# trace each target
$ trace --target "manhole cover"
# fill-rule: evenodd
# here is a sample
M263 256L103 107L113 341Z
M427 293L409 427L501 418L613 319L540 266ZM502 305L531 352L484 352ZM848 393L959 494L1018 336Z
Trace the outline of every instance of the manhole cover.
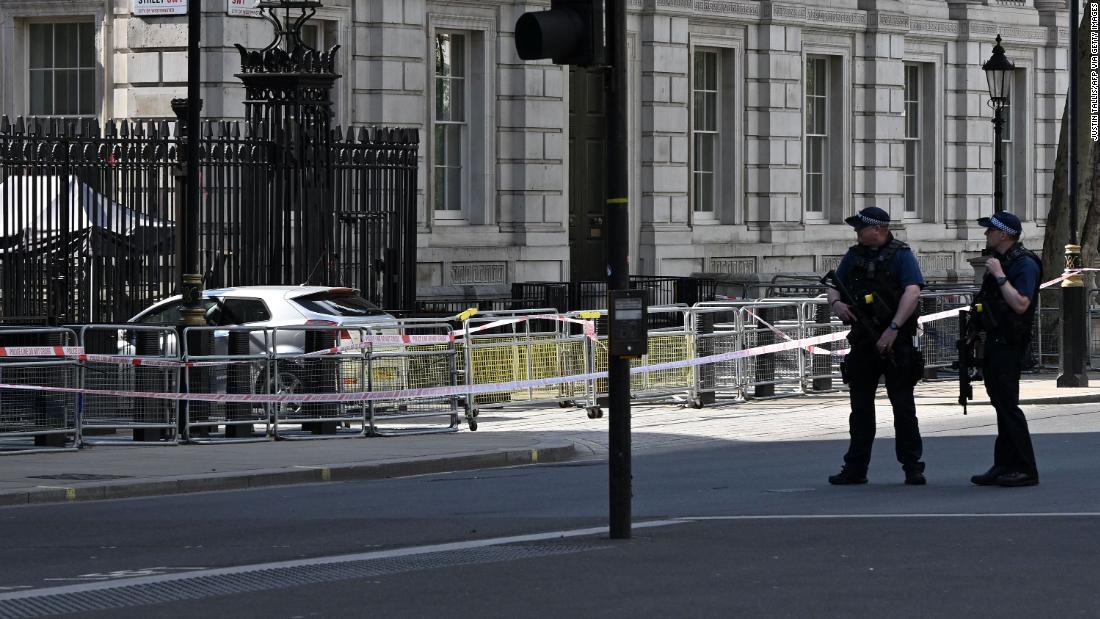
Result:
M74 481L93 481L110 480L128 478L133 476L123 475L95 474L73 473L63 473L61 474L30 476L30 478L55 480Z

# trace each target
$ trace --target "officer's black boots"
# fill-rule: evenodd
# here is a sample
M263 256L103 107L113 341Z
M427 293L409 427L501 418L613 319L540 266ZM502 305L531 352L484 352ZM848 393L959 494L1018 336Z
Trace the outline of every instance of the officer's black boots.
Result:
M926 478L923 473L924 472L913 470L907 470L905 473L905 479L904 483L907 485L925 485L927 482Z
M1007 487L1017 487L1038 485L1039 481L1038 475L1017 471L1005 473L997 477L995 482L998 486Z
M839 473L828 478L829 483L835 485L850 485L865 484L869 481L866 476L866 472L857 472L847 467L843 467Z
M993 466L986 472L982 474L971 476L971 483L973 484L983 486L992 485L996 485L996 479L1006 471L1003 467Z
M1005 487L1012 487L1033 486L1039 483L1038 475L1034 474L1017 471L1011 471L1003 467L994 466L985 473L971 477L971 483L976 485L987 486L995 485Z

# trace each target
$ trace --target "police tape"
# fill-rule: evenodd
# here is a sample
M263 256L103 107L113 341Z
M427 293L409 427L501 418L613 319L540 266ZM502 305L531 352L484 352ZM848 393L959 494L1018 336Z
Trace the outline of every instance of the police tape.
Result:
M537 379L473 385L458 385L399 390L335 393L236 394L183 393L119 390L110 390L0 383L0 389L96 395L129 398L142 398L177 401L199 401L229 403L339 403L465 396L551 386L607 378L607 371ZM696 358L631 368L631 375L704 365L795 349L810 345L826 343L846 338L848 331L829 334Z
M0 357L61 357L78 355L84 352L83 347L63 346L24 346L20 347L0 347Z
M461 329L453 331L452 335L459 337L464 337L494 328L536 320L549 320L573 324L582 324L583 335L592 339L596 339L595 321L582 318L575 318L559 314L535 314L527 316L519 316L501 319L473 327L468 324ZM598 316L599 312L593 311L583 313Z
M1100 268L1082 268L1080 269L1076 269L1068 270L1058 277L1043 283L1040 287L1042 289L1052 286L1080 273L1087 272L1093 272L1100 271Z

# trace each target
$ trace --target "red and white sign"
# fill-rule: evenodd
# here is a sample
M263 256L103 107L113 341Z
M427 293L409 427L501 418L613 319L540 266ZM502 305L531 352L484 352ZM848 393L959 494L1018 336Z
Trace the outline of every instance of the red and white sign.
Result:
M188 11L188 0L131 0L131 14L135 16L157 16L186 15Z
M262 11L259 7L259 0L226 0L227 4L226 12L228 16L258 17L262 17Z

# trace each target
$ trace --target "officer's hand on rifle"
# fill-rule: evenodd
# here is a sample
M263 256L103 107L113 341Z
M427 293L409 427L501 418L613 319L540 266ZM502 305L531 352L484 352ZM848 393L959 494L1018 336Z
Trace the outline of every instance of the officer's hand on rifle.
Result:
M845 324L851 324L855 322L856 318L852 313L850 307L842 301L838 300L831 304L834 312L841 321Z

